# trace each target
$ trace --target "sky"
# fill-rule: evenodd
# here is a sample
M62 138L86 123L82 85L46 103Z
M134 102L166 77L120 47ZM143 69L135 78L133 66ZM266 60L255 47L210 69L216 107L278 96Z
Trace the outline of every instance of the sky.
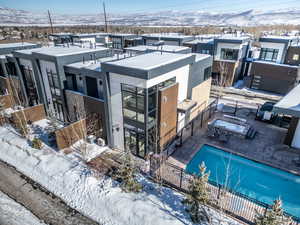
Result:
M105 0L106 8L108 13L130 13L153 12L169 10L194 11L212 11L219 12L242 11L253 9L257 10L291 8L300 8L300 0ZM54 13L69 14L99 13L103 11L102 4L103 0L0 0L0 6L37 12L43 12L49 9Z

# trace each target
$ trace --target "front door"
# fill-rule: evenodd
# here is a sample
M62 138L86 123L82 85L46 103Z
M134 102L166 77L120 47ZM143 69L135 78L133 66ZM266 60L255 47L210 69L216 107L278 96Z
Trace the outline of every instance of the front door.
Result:
M133 129L125 128L124 129L125 150L127 150L131 151L131 153L137 156L144 158L145 156L145 141L144 134Z

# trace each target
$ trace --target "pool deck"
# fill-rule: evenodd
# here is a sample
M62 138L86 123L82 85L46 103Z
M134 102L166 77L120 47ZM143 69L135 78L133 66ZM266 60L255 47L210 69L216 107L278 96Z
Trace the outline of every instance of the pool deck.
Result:
M194 136L189 137L183 144L182 146L177 148L175 152L168 158L168 162L180 167L183 169L199 150L203 144L213 145L214 146L233 153L243 156L252 160L267 164L271 166L291 172L300 175L300 166L293 161L299 157L300 157L300 150L291 148L283 144L287 129L271 124L255 120L255 113L251 112L244 116L249 124L258 132L253 140L238 138L240 137L231 136L227 142L220 142L217 138L209 137L207 134L207 124L202 129L194 130ZM211 121L217 118L223 118L224 113L218 112L209 120Z

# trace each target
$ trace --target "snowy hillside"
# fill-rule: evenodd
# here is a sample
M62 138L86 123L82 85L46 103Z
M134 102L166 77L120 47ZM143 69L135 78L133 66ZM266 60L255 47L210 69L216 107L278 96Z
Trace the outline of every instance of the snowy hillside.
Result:
M117 25L154 26L189 26L212 25L242 25L246 26L255 25L295 24L300 24L300 9L289 8L291 9L271 10L251 10L239 12L223 13L196 11L185 12L183 11L169 11L128 14L108 14L110 24ZM0 25L48 25L48 16L46 11L44 12L35 13L27 11L0 7ZM53 14L53 20L55 25L66 25L87 24L92 25L104 23L103 14L71 15Z

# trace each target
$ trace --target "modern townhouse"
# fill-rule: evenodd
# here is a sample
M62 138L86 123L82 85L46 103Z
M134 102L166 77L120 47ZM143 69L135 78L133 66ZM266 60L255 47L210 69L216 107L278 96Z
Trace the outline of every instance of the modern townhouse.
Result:
M64 90L67 84L67 77L64 70L64 66L71 63L82 61L95 60L99 58L108 56L110 53L109 49L101 47L92 49L88 48L83 48L75 46L71 46L67 47L45 47L32 50L25 50L17 51L13 53L18 62L19 72L18 76L21 78L23 85L26 89L26 93L29 105L35 104L37 102L44 104L49 115L53 116L58 120L64 122L68 122L68 114L65 96L64 95ZM79 79L82 84L85 80L79 78ZM33 93L34 89L36 93Z
M16 59L13 57L12 52L17 50L26 49L36 49L40 47L41 46L37 44L27 43L11 43L9 44L0 44L0 93L3 95L9 95L13 97L14 101L20 101L24 102L26 100L25 95L25 90L22 84L17 72L18 68Z
M54 45L56 45L71 44L72 42L72 36L71 38L72 33L56 33L48 35L48 39L51 41L53 41Z
M88 33L84 33L82 34L72 34L71 36L72 42L74 45L83 44L87 43L88 44L94 45L96 42L96 37L97 35L93 33L89 34Z
M248 54L250 38L247 36L224 35L214 39L214 52L213 75L212 73L213 78L213 82L219 85L224 86L231 86L240 78L242 78L245 64L245 60Z
M153 52L110 62L104 62L101 67L108 77L109 89L109 101L110 125L112 133L111 145L115 148L124 150L125 149L129 150L138 156L144 158L151 152L159 152L174 138L180 128L183 124L179 124L183 119L186 124L191 117L192 107L201 106L205 107L208 103L210 87L210 74L212 63L212 57L208 55L182 54ZM190 107L181 107L185 103Z
M102 138L110 147L122 150L129 150L139 157L144 158L151 152L161 152L184 126L209 104L209 97L211 81L212 61L212 56L203 54L179 53L167 52L175 46L164 46L164 51L155 51L134 56L127 54L112 54L112 51L106 48L85 48L69 45L68 47L58 46L29 49L14 51L11 56L15 60L16 74L20 80L26 97L27 107L42 103L45 107L48 116L67 124L83 119L96 122L92 123L97 127L96 136ZM175 47L185 51L190 49L186 47Z
M152 34L148 34L142 35L143 43L145 45L151 45L155 44L159 42L163 42L163 44L168 45L182 46L185 42L191 41L195 38L192 36L191 36L175 33L165 33L157 34L159 33L154 33Z
M248 65L246 71L247 76L246 83L248 87L255 89L273 92L280 94L286 94L298 84L300 79L299 69L300 59L300 44L299 37L281 36L266 36L259 39L257 54L252 54L252 57L248 61Z
M183 43L183 46L186 46L191 48L193 53L197 53L214 55L214 39L220 37L220 35L210 34L212 35L209 34L205 35L201 35L195 36L195 38L194 40Z
M131 34L113 33L115 34L110 34L110 36L112 43L112 47L115 49L119 49L121 50L127 47L131 47L133 46L140 45L142 44L142 40L141 37L137 37L139 36L135 34Z

